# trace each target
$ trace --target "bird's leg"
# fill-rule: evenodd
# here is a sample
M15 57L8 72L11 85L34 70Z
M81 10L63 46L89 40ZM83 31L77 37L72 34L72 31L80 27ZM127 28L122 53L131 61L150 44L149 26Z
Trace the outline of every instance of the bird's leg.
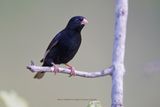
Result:
M50 68L53 70L51 71L55 73L55 74L60 71L59 70L59 69L57 65L53 63L51 64L54 66L51 66L55 68L54 69Z
M76 76L75 69L74 67L68 64L65 64L68 68L69 69L71 70L70 75L71 76Z

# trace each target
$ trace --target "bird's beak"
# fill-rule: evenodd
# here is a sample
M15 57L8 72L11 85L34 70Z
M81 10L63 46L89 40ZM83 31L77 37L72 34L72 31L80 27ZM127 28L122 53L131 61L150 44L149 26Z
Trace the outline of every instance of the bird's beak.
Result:
M84 18L81 23L81 25L84 25L88 23L88 21Z

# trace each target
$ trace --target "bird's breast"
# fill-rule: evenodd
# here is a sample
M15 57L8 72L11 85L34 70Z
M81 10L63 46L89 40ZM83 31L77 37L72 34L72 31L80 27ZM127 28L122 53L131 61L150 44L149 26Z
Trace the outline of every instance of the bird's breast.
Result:
M78 37L73 37L67 38L67 37L60 41L59 44L58 48L59 52L60 60L64 62L62 63L65 63L69 61L74 57L78 50L80 46L81 42L81 37L80 36Z
M78 35L68 35L63 39L61 45L62 43L62 47L68 50L74 50L78 48L79 48L79 47L81 43L81 35L80 34Z

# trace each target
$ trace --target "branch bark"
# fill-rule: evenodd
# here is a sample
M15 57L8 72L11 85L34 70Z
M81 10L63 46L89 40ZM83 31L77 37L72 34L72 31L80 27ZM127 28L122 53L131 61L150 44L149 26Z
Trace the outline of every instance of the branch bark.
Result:
M111 73L113 69L112 65L111 67L104 69L100 71L92 72L79 71L75 70L75 76L77 76L89 78L93 78L100 77L108 75L111 75ZM45 67L37 66L33 64L32 64L28 66L27 65L27 69L28 69L33 72L43 72L41 71L48 72L54 72L54 67ZM71 74L70 73L71 71L69 69L60 67L59 69L59 73Z
M114 69L112 73L112 107L123 107L123 77L125 72L124 61L125 49L126 31L127 26L128 8L128 0L116 0L115 3L116 3L115 16L115 29L114 40L114 44L112 60L112 65Z

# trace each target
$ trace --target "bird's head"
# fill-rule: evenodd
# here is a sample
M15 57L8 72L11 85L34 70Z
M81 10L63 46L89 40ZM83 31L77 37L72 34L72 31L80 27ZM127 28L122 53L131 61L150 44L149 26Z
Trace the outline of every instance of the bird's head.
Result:
M68 23L66 27L67 28L72 30L79 31L79 33L82 29L88 22L85 17L81 16L75 16L71 18Z

